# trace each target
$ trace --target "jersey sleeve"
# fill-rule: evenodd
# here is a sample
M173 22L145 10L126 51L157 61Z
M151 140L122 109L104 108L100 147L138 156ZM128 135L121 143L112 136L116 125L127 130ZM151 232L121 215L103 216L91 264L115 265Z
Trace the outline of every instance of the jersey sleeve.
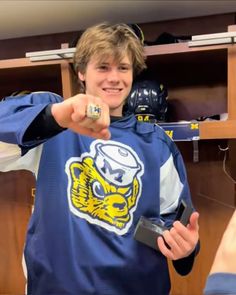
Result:
M171 226L176 216L178 207L181 201L184 200L186 204L192 207L192 203L190 191L185 167L183 159L181 154L176 145L173 141L167 139L164 143L162 164L160 170L160 212L161 218L167 227Z
M185 165L181 154L176 144L164 134L163 137L162 162L160 170L160 213L162 222L164 223L166 227L170 227L176 218L178 207L181 201L184 200L187 205L193 207L187 176ZM187 257L178 260L172 261L174 267L178 274L182 275L186 275L190 272L192 268L194 263L195 257L199 251L200 247L199 241L196 246L194 251Z
M236 294L236 274L228 273L213 273L215 274L211 274L207 279L203 295L215 295L219 294L224 295L229 294L230 295Z
M62 98L58 95L54 93L48 92L34 92L27 95L18 97L9 97L4 100L0 102L0 141L12 144L16 144L23 147L27 148L31 148L43 142L45 140L38 140L36 144L36 142L30 142L24 143L23 141L24 135L35 119L47 106L53 103L57 103L62 101Z
M0 172L6 172L16 170L26 170L30 171L35 175L37 175L42 149L42 145L41 145L30 150L26 153L23 156L22 151L22 150L18 145L6 143L4 142L0 142Z
M15 170L21 170L23 169L28 170L35 174L37 174L42 148L42 144L46 139L45 137L41 138L34 137L35 134L42 131L42 126L35 124L36 119L43 110L53 103L57 103L62 101L62 98L57 94L49 92L34 92L29 94L17 97L17 96L3 98L5 99L0 102L0 171L5 172ZM24 135L27 134L27 130L31 130L33 134L32 139L24 142ZM44 124L44 128L54 128L49 124ZM53 134L49 129L48 134Z

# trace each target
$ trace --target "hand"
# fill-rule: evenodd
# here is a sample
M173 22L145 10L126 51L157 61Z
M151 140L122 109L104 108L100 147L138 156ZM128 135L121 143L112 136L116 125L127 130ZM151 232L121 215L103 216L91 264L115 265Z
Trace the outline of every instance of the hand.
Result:
M110 139L110 132L108 128L110 123L110 119L109 108L100 98L89 95L83 94L79 94L60 102L62 103L53 104L51 110L52 114L56 121L60 126L64 128L68 128L79 134L85 135L96 138L105 139ZM90 104L98 105L101 109L101 116L97 119L88 118L86 114L87 112L87 106Z
M180 221L176 221L173 223L173 227L169 230L164 231L163 234L164 240L162 237L158 237L157 242L160 250L162 254L168 258L173 260L177 260L189 256L193 252L196 246L199 239L199 227L198 223L199 215L196 211L190 217L190 221L186 228Z
M215 257L210 273L223 272L236 273L236 265L235 261L236 257L236 211L235 211L230 220L222 238Z

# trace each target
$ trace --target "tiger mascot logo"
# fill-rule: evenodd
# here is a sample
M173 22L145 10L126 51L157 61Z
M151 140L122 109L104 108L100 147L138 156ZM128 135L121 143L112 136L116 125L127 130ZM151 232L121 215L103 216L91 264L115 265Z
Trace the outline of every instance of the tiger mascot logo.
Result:
M71 212L76 215L87 220L89 222L100 226L121 235L126 233L132 223L133 213L135 210L141 193L142 187L141 177L144 172L144 167L138 156L130 147L123 144L112 141L95 140L91 145L89 153L84 153L79 157L74 157L69 159L66 164L66 171L68 178L68 198Z

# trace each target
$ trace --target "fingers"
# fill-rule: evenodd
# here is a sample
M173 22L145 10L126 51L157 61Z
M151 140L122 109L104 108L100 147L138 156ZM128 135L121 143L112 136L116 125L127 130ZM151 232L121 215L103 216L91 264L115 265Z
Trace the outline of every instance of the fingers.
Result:
M75 123L76 123L80 125L80 127L87 128L90 130L89 132L91 135L91 129L93 132L100 133L102 130L102 133L104 133L103 129L107 129L110 123L110 119L109 108L100 98L88 95L84 95L80 100L74 100L73 103L73 113L71 114L71 118L74 124Z
M185 233L185 235L182 235L182 232L178 232L174 226L168 233L166 233L165 239L169 246L170 246L171 250L174 255L174 259L177 259L185 257L189 255L194 249L197 243L198 239L193 238L191 233L189 232Z
M86 107L85 109L85 113L82 120L79 120L81 126L84 127L91 129L96 132L99 132L110 125L110 118L109 107L105 104L102 102L96 104L88 102ZM91 111L91 109L92 108L95 110ZM75 120L73 116L73 120Z
M173 228L169 231L164 231L162 240L164 241L160 241L160 245L158 244L159 247L163 255L164 255L170 259L175 260L188 256L193 250L194 248L188 241L184 240L181 235L178 234L176 230Z
M171 259L176 260L181 258L186 257L192 253L196 246L199 238L199 232L198 234L199 229L198 222L199 214L195 211L191 216L189 225L186 227L178 221L174 222L172 228L163 232L163 237L159 238L157 242L159 247L162 254Z
M170 247L167 246L164 241L164 238L159 236L157 239L157 241L158 247L161 253L166 257L170 259L174 260L174 255L171 250Z
M110 120L110 114L108 105L103 102L100 98L89 95L83 94L79 94L66 100L61 103L53 105L52 112L55 119L60 126L70 129L77 133L84 135L102 139L109 139L111 135L109 130Z
M109 129L105 128L98 132L99 131L93 131L93 130L88 128L78 127L79 128L74 128L77 130L74 130L82 135L85 135L91 137L99 139L103 139L106 140L110 139L111 134L110 133Z
M189 223L191 227L197 230L199 230L199 226L198 222L199 218L199 213L197 212L193 212L190 217L190 221Z

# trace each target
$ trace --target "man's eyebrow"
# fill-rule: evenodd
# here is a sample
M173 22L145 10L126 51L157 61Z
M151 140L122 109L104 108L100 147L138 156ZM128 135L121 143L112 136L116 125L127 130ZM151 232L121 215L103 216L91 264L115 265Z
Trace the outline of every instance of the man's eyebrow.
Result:
M121 62L119 63L118 61L118 65L121 66L132 66L132 64L128 62ZM110 65L110 63L105 61L97 61L96 64L99 65Z
M109 65L109 63L104 61L97 61L96 64L99 65Z
M129 63L120 63L121 66L133 66Z

